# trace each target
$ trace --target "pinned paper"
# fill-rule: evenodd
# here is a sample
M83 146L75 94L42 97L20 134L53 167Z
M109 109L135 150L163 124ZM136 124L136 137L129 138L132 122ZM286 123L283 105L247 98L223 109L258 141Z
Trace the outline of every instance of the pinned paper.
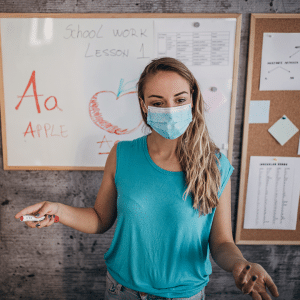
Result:
M300 138L299 136L299 140L298 151L298 155L300 155Z
M263 36L262 57L261 62L260 89L261 91L276 90L300 90L299 80L300 70L299 66L300 62L300 57L299 53L300 49L300 43L299 45L300 36L300 32L290 33L270 33L264 32Z
M212 86L210 87L202 93L203 98L205 103L207 106L207 111L208 113L212 113L214 111L228 100L226 98L223 94L216 86Z
M300 130L288 119L285 115L277 121L272 127L268 129L269 133L283 146L290 138Z
M300 171L300 158L288 157L250 156L250 161L246 200L244 225L244 229L266 229L295 230L297 223L297 215L299 204L299 191Z
M269 123L269 116L270 104L270 100L264 100L260 101L256 100L254 101L250 101L250 102L249 123Z

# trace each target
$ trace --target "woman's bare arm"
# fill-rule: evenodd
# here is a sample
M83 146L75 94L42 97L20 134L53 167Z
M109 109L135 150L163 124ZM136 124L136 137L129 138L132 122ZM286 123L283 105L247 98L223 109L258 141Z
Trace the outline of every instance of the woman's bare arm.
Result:
M25 222L27 226L34 228L40 225L38 228L48 227L54 223L53 215L58 215L60 223L82 232L92 234L103 233L109 229L113 224L116 218L117 213L116 204L117 194L114 179L116 167L116 145L115 145L108 156L101 185L96 199L94 207L83 208L75 207L56 202L44 201L25 208L16 214L15 217L17 219L26 214L36 215L38 212L40 217L45 216L47 217L42 221L36 222Z
M238 261L243 261L247 264L247 260L243 256L241 252L235 244L233 240L231 222L231 183L230 178L224 189L219 201L219 205L217 206L211 230L209 242L210 246L210 250L213 258L218 265L223 269L229 272L232 272L234 264Z
M229 272L232 272L236 285L243 293L248 294L255 300L271 300L270 296L267 292L267 287L273 296L278 297L279 295L277 288L275 284L270 276L261 265L249 262L244 258L241 252L235 244L233 240L231 226L231 182L229 180L220 198L220 201L215 213L214 219L211 230L209 242L212 256L216 263L223 269Z

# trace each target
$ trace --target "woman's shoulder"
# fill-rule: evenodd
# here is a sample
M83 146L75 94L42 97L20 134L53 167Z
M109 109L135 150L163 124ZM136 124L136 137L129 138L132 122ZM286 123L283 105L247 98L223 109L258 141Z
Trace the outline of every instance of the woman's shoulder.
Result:
M142 151L144 142L145 136L144 136L131 140L126 140L118 141L116 149L117 153L121 153L125 155L128 155L128 153L131 155L135 155L141 151Z
M118 141L117 143L119 148L119 144L120 146L121 147L132 147L142 144L143 140L146 137L144 136L140 137L139 137L132 140L126 140Z
M219 153L216 153L217 160L216 160L218 164L218 167L222 169L228 167L232 166L228 159L222 152L217 152Z
M221 179L221 192L222 192L232 173L234 169L233 167L226 156L222 153L220 152L215 154L218 159L217 164L220 171Z

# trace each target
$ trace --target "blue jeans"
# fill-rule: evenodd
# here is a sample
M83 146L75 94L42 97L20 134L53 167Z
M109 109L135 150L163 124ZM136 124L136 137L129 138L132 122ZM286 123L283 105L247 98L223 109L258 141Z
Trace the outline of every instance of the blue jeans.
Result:
M125 287L120 284L107 272L106 279L106 283L105 300L121 299L124 300L135 300L139 299L144 300L170 300L174 299L181 300L205 300L205 288L204 288L197 294L191 297L187 298L166 298L152 295L138 292L131 289Z

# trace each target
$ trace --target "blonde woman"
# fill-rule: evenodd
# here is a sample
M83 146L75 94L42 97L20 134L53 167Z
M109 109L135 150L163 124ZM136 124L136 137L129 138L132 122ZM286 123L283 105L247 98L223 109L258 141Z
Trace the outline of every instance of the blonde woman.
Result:
M279 296L276 286L266 271L258 264L248 262L234 243L231 228L231 192L230 177L234 168L209 137L204 118L204 103L197 83L194 77L184 64L172 58L161 58L152 61L144 70L138 83L138 94L142 117L151 130L150 134L134 140L120 142L112 148L107 160L101 185L94 208L77 208L54 202L41 202L20 211L15 217L19 218L25 214L46 215L50 216L36 225L34 222L25 222L30 227L42 228L54 224L54 214L59 217L60 223L86 233L105 233L118 219L112 243L104 257L107 265L107 270L105 299L205 299L204 291L212 271L209 253L221 268L232 273L237 287L244 293L256 300L270 300L267 287L273 296Z

